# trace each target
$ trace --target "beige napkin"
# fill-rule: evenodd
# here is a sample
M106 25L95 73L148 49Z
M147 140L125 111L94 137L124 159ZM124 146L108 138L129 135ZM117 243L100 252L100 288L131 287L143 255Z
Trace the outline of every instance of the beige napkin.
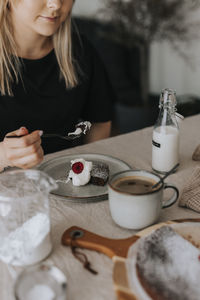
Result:
M200 145L198 145L195 150L192 156L192 159L196 161L200 161Z
M187 182L186 182L179 200L179 206L187 207L188 208L192 209L198 212L200 212L200 167L196 167L189 178Z

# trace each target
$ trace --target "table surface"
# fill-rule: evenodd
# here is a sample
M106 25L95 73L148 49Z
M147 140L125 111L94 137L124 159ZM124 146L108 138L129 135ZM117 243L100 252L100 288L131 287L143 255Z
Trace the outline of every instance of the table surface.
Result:
M52 234L53 250L50 256L45 261L52 262L64 272L68 279L67 299L72 300L112 300L116 299L112 283L112 270L113 262L109 258L102 254L93 251L83 250L92 264L94 268L98 270L98 275L95 276L85 270L80 262L74 258L69 247L65 247L61 245L61 236L66 229L74 225L81 227L100 235L110 238L125 238L134 235L136 231L121 228L115 224L111 218L109 210L108 201L92 203L74 203L61 200L55 196L51 195L50 199ZM91 153L95 153L114 156L124 161L133 167L149 170L151 170L151 156L152 126L141 130L103 140L93 143L65 150L45 156L45 161L52 158L67 154ZM200 166L200 162L192 161L192 154L197 145L200 144L200 132L199 128L200 122L200 115L196 115L185 119L180 126L180 166L177 172L169 177L165 182L172 182L178 187L181 192L185 183L195 167ZM13 300L12 291L13 280L10 271L4 263L0 263L0 300ZM162 211L159 222L169 220L184 218L199 218L199 213L186 208L180 208L177 203L175 205Z

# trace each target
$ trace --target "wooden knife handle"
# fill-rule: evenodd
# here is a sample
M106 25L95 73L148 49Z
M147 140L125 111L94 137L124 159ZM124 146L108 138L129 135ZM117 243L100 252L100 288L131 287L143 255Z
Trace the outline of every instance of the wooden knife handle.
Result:
M136 242L139 237L137 236L136 235L126 239L111 239L95 234L84 229L74 226L65 231L62 236L62 240L61 241L63 245L67 246L71 245L73 237L75 234L75 239L72 244L78 247L85 248L85 249L94 250L103 253L109 257L111 258L115 256L127 257L128 250L131 245L135 242Z

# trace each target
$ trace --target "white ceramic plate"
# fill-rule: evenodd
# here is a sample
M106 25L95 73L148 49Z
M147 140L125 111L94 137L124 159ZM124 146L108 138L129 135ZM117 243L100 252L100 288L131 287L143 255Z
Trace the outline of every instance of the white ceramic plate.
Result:
M113 175L114 173L130 169L132 168L126 163L116 158L109 156L98 154L77 154L75 155L68 155L62 156L55 158L41 164L38 168L39 170L43 171L49 175L56 180L60 180L61 179L66 178L67 170L69 170L71 165L71 160L82 158L88 161L97 162L101 162L106 163L109 167L109 177ZM99 186L91 184L88 184L84 186L77 187L72 185L71 181L67 182L58 182L58 189L53 191L52 193L58 196L62 199L71 201L76 202L92 202L105 200L108 198L107 191L107 184L104 186Z

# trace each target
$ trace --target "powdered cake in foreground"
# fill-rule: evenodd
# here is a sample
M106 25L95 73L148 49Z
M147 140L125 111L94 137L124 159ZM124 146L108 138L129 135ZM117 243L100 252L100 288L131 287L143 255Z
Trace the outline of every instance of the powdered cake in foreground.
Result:
M170 226L163 226L145 238L140 240L137 253L136 263L137 275L143 287L153 300L200 300L200 286L199 282L200 276L200 251L188 241L175 232Z

